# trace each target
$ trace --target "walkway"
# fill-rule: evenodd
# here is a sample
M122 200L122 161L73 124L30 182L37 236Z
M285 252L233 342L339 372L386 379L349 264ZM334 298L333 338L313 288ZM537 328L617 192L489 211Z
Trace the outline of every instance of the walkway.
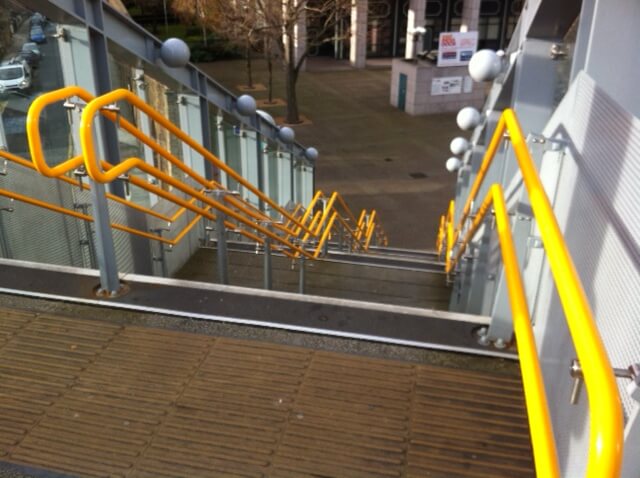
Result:
M533 476L528 432L519 377L388 360L283 345L117 323L126 313L115 314L116 320L83 319L5 309L0 311L0 461L10 464L50 470L74 476L312 476L387 477L399 476L464 477Z
M390 106L389 101L390 70L376 66L365 70L355 70L334 62L311 59L310 72L301 74L298 88L301 113L311 120L313 124L294 127L298 140L303 144L317 147L321 155L317 165L316 187L326 191L339 190L353 209L374 208L378 210L390 239L390 246L410 248L433 248L440 214L445 211L449 200L454 194L455 176L445 170L445 163L450 154L448 145L453 137L461 134L455 124L455 114L412 117ZM239 93L237 86L246 83L244 61L229 61L198 65L235 93ZM268 83L264 62L256 61L254 67L255 82ZM284 98L282 72L275 66L275 97ZM273 116L284 116L284 109L280 107L267 109ZM257 98L267 98L267 92L252 93Z

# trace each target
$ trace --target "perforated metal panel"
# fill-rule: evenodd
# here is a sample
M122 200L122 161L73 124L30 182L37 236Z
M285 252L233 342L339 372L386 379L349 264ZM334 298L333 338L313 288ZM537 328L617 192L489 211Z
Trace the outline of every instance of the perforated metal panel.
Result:
M570 142L559 179L559 193L554 207L598 324L599 330L613 366L624 367L640 360L640 224L640 189L638 183L640 168L640 121L602 91L586 74L582 73L577 78L545 130L545 136L559 136ZM582 476L586 465L586 453L589 433L586 395L582 395L579 406L570 406L569 398L572 381L569 375L569 361L575 356L552 280L547 269L543 278L536 310L536 325L553 419L564 476ZM626 393L624 380L619 380L619 388L626 414L634 403Z

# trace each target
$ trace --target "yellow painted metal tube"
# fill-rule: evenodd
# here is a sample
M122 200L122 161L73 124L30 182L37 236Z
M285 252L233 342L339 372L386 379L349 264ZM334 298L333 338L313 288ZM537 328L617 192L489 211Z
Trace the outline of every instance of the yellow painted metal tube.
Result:
M320 219L316 227L313 231L314 231L316 237L321 234L322 228L328 218L329 218L334 205L337 199L338 193L334 192L326 203Z
M353 230L343 217L339 214L338 213L337 219L343 226L345 229L354 240L353 242L360 250L364 250L364 246L361 242L361 241L357 239L355 230Z
M440 219L435 248L438 255L441 255L442 251L443 241L445 234L445 217L443 214L440 218Z
M314 195L312 199L306 209L304 214L302 218L299 222L304 226L310 218L313 218L314 212L314 208L316 204L324 195L322 191L318 190ZM294 235L298 236L302 232L302 228L299 224ZM306 233L309 234L313 234L313 230L311 226L308 226Z
M335 211L330 218L328 223L324 230L322 235L318 243L315 251L313 255L313 259L318 258L326 241L328 240L334 223L338 214Z
M549 200L545 192L527 147L525 139L514 112L508 108L502 115L509 131L511 140L526 188L529 193L531 205L547 255L549 263L581 366L589 399L590 419L590 445L587 472L588 478L618 477L621 465L623 441L623 417L621 404L615 380L607 354L593 319L593 315Z
M455 237L459 234L454 232L454 228L453 224L455 211L455 203L452 199L449 204L449 208L447 213L446 228L446 241L445 264L445 269L448 274L452 270L452 265L451 256L455 241Z
M367 215L366 210L362 210L358 219L356 226L356 231L358 240L360 240L364 231L365 227L366 213Z
M458 232L462 230L464 223L470 214L473 203L476 198L481 186L492 163L494 157L502 141L506 126L503 114L497 123L496 128L484 155L481 165L477 173L476 178L470 190L467 200L464 205L456 233L456 240Z
M365 239L364 250L368 250L372 236L375 226L375 221L377 213L377 211L373 210L369 217L369 222L367 230L365 235Z
M338 198L339 202L348 216L350 220L351 220L355 223L357 223L355 216L344 200L341 195L338 195Z
M76 156L53 167L48 166L43 154L40 132L40 118L42 110L51 103L62 101L70 97L78 96L85 101L90 100L93 96L85 90L76 86L70 86L38 96L31 104L27 113L26 124L27 137L32 160L37 171L41 174L47 177L58 177L82 165L84 161L82 156Z
M495 211L496 225L503 261L504 269L519 357L536 472L537 477L558 478L560 474L555 441L551 422L543 377L539 361L521 274L511 231L507 209L501 187L497 184L492 186L483 205L486 204L485 213L492 203Z
M110 193L105 193L108 199L119 203L148 215L152 216L165 221L170 221L169 217L145 207L131 202ZM5 151L0 150L0 157L4 158L29 169L36 170L34 164L26 159ZM56 178L66 183L74 186L81 187L86 190L91 189L87 184L63 175Z
M93 217L85 214L43 201L14 192L3 189L0 189L0 195L28 204L82 220L93 222ZM172 244L170 240L153 235L145 231L141 231L130 227L115 223L111 223L111 228L136 235L147 239L154 240L168 244Z
M103 107L111 103L124 100L136 107L209 161L235 180L245 188L250 191L285 217L297 223L297 220L261 191L191 138L167 119L152 108L130 91L125 89L118 89L89 101L82 114L80 133L87 168L91 167L90 175L100 182L108 182L107 178L124 173L136 165L135 163L126 164L126 161L121 163L105 175L99 168L99 164L95 159L95 151L91 134L93 118ZM146 144L152 146L148 141L154 142L134 127L131 131L126 125L126 120L120 119L121 124L128 131ZM196 179L197 174L186 172Z

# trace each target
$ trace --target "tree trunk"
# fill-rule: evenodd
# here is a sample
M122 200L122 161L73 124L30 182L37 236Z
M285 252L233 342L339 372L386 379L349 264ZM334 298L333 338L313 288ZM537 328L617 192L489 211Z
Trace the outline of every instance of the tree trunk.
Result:
M268 79L268 103L271 104L273 103L273 64L271 52L269 51L267 54Z
M286 122L289 124L296 124L300 123L298 107L296 85L298 77L298 71L296 67L296 58L293 39L293 35L289 34L287 37L288 48L286 50L285 66L286 70L286 91L287 109Z
M252 67L251 58L251 48L249 42L247 42L246 49L246 60L247 82L247 87L251 89L252 87L253 89Z
M208 46L207 33L206 27L203 22L202 26L203 44L206 48Z
M297 99L296 85L298 74L293 63L287 63L286 68L286 90L287 108L286 123L291 124L296 124L300 123Z

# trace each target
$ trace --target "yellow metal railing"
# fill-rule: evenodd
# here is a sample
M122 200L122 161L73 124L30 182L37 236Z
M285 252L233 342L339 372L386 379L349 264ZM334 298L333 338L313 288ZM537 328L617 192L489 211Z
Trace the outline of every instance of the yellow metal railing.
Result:
M589 304L550 203L528 150L525 139L514 112L507 108L500 118L462 212L458 225L454 230L454 205L451 201L447 215L441 218L438 234L437 247L440 252L446 247L446 272L452 272L492 205L496 216L497 233L499 238L521 367L537 476L546 478L560 476L555 444L531 322L511 235L507 213L501 186L495 183L475 215L465 234L464 230L473 205L506 130L513 147L547 256L578 358L581 363L589 401L590 419L590 441L586 476L590 478L619 477L622 456L623 438L623 414L613 371L593 317Z
M117 90L97 98L81 88L72 86L40 95L32 104L27 115L27 134L33 163L13 155L9 159L36 170L45 176L52 177L85 188L90 187L65 175L83 165L91 179L98 182L109 182L124 178L136 186L178 205L180 209L170 217L109 194L108 198L171 223L188 210L197 214L173 240L156 236L124 226L112 224L114 228L174 245L203 217L212 220L221 212L228 216L225 226L261 244L266 244L264 237L272 238L271 248L293 258L302 255L311 258L318 258L325 242L329 240L337 224L342 224L346 232L357 238L356 247L366 250L373 237L386 244L386 236L379 222L368 221L366 231L359 223L356 229L349 228L348 221L355 219L342 198L334 192L332 204L322 214L312 215L314 206L320 196L316 195L305 210L299 205L291 214L271 199L128 90ZM189 168L180 160L117 113L117 108L108 107L119 101L125 101L138 109L201 155L286 219L286 224L276 222L249 201L227 194L215 199L207 195L208 191L226 190L221 184L206 179ZM76 97L85 101L80 128L81 154L51 168L46 162L39 131L41 114L47 105ZM197 188L146 163L140 158L128 158L115 166L97 158L93 141L93 119L98 113L115 123L181 171ZM89 217L57 206L51 207L40 200L19 196L25 202L59 212L71 215L79 219L93 220ZM134 168L185 194L187 198L176 195L164 188L129 173ZM307 251L304 246L306 241L315 242L315 250ZM343 207L343 215L333 205L337 202ZM297 214L304 210L301 218Z

